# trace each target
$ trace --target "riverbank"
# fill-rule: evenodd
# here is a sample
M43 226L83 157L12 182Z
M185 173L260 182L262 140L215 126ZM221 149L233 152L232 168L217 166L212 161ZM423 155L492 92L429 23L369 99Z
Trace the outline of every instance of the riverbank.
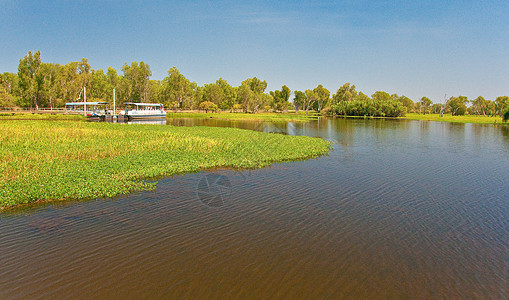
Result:
M197 112L193 111L187 112L172 112L170 110L167 114L167 118L212 118L224 120L239 121L298 121L305 122L311 120L315 120L319 118L319 116L314 114L305 115L304 113L258 113L254 114L248 113L233 113L227 112L211 113Z
M0 120L59 120L78 121L82 121L86 120L86 116L75 114L70 114L56 113L52 114L48 113L34 113L21 112L17 113L0 113Z
M58 121L53 122L12 120L8 122L0 122L0 211L17 205L44 201L106 197L154 188L156 184L143 180L145 179L197 171L216 167L237 168L251 168L262 167L275 163L309 158L327 154L333 145L321 139L299 136L289 136L230 128L154 126L155 125L98 123Z
M407 113L405 117L401 117L401 119L419 120L428 121L452 122L459 123L467 123L490 124L507 124L502 121L502 117L497 116L495 117L485 116L469 115L457 116L453 116L450 114L445 114L441 118L439 114L427 114Z

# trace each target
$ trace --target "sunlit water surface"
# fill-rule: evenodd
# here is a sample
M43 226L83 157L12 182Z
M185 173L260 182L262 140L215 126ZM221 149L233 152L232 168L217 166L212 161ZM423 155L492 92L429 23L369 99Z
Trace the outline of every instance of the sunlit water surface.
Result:
M484 298L503 299L508 297L509 183L509 132L508 127L411 121L327 119L308 123L271 123L181 119L167 122L179 126L230 126L248 129L318 137L333 141L336 148L327 156L305 161L277 164L264 169L239 171L223 170L190 174L160 180L156 190L109 199L46 205L0 215L0 299L61 298L245 298L356 298L375 299Z

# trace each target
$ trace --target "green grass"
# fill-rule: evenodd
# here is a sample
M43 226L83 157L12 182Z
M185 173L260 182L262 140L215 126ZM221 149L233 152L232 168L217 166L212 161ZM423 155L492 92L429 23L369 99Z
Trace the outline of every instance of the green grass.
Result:
M457 116L453 116L450 114L445 114L441 118L439 114L428 114L424 115L424 114L409 113L404 117L401 118L406 119L416 120L435 121L450 122L467 123L495 124L504 124L501 117L488 117L472 115Z
M61 114L41 113L11 113L5 112L0 114L0 120L62 120L81 121L87 119L81 115Z
M227 112L213 113L180 112L175 113L173 112L167 112L167 118L212 118L225 120L252 121L303 121L316 120L319 116L311 114L307 115L300 113L258 113L254 114L246 113L231 113Z
M0 122L0 210L22 204L52 200L81 199L106 197L154 188L155 183L147 183L144 179L196 171L215 167L244 168L262 167L278 162L303 159L326 154L332 147L330 143L318 138L289 136L250 131L232 128L190 127L57 121L52 122L40 121L19 121L14 120Z

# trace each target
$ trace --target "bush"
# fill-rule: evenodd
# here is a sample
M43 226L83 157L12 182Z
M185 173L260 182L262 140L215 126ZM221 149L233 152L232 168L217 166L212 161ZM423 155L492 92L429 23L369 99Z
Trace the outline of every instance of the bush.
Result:
M503 122L505 122L509 121L509 109L508 109L504 112L503 117Z
M404 116L406 112L406 108L399 101L393 100L356 100L352 101L343 101L338 104L331 107L332 115L355 116L387 117L400 117Z
M199 104L199 109L201 110L205 110L206 114L210 109L210 111L214 111L213 112L218 110L218 106L215 104L209 101L205 101Z

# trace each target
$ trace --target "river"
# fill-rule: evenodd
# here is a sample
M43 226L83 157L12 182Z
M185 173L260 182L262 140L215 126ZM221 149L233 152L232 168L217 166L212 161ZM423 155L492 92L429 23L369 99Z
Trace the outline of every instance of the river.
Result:
M307 123L222 121L214 119L174 119L167 122L179 126L228 126L286 134L319 137L335 142L334 150L327 156L303 161L283 163L256 170L215 170L160 179L156 190L112 198L41 205L0 215L0 299L55 298L194 298L272 298L295 299L327 298L376 299L485 298L502 299L508 297L509 237L509 128L503 126L395 120L323 119Z

